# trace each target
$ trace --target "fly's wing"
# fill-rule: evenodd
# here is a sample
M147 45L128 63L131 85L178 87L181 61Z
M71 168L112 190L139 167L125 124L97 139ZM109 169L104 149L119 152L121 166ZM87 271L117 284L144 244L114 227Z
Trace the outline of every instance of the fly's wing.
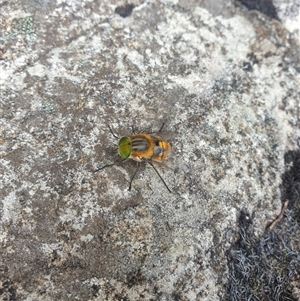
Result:
M174 140L174 139L176 135L174 131L162 131L161 132L149 133L149 135L153 136L151 137L155 137L161 141L161 140L168 141L168 142Z

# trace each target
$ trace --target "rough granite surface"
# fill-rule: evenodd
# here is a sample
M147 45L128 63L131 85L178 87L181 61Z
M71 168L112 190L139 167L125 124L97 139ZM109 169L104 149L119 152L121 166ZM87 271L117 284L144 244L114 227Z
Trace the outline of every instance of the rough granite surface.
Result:
M300 136L299 123L299 3L288 1L274 1L278 19L231 1L137 0L129 2L122 1L60 0L22 1L0 1L0 212L1 218L0 231L0 300L163 300L226 300L229 277L227 252L237 239L238 222L242 211L251 217L255 235L261 235L269 223L279 214L281 207L280 185L285 152L295 149ZM171 133L172 154L165 164L170 168L156 167L173 193L168 191L151 166L142 164L129 192L128 185L137 165L133 160L93 173L94 169L118 160L117 143L109 128L118 136L132 135L132 128L142 132L156 132L164 122L166 132Z

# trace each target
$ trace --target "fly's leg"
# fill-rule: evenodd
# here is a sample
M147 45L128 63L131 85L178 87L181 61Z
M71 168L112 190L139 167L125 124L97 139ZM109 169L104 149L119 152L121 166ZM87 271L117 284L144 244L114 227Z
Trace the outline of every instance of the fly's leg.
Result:
M93 171L93 172L97 172L108 167L111 167L115 165L119 165L121 164L126 160L128 159L124 159L121 161L115 161L115 162L111 164L105 165L94 170Z
M164 127L165 123L162 123L162 125L158 131L158 133L162 131Z
M114 138L115 137L117 140L119 138L113 131L111 127L109 125L108 127L110 131Z
M129 186L128 190L130 191L132 186L132 182L138 171L140 167L140 164L138 164L138 166L130 180Z
M169 192L171 193L171 191L162 177L154 166L152 162L151 161L147 161L153 168L163 183Z

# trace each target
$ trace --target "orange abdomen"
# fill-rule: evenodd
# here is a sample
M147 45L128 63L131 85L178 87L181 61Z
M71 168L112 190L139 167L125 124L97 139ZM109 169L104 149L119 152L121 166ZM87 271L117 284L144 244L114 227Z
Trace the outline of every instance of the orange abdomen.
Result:
M159 162L161 162L165 160L168 156L171 150L171 146L170 145L167 141L161 140L162 141L158 141L157 145L154 148L154 153L151 159L154 161Z

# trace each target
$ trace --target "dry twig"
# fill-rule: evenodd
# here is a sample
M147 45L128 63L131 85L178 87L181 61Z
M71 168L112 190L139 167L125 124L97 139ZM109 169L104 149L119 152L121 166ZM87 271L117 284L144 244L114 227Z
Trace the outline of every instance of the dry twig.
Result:
M269 226L269 228L268 226L269 230L272 230L277 223L281 220L284 214L284 212L288 205L289 201L287 200L286 200L283 205L279 215L277 216Z

